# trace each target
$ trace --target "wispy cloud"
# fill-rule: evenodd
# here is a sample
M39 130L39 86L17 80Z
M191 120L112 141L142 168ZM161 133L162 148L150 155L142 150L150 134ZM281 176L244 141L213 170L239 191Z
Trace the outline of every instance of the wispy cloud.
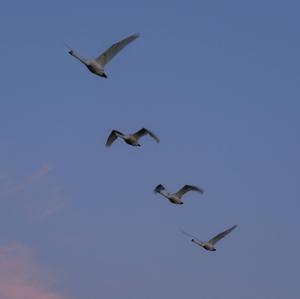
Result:
M45 165L21 179L17 179L7 175L3 176L3 181L6 183L0 184L0 198L26 201L27 205L26 206L27 211L29 211L31 219L42 219L55 214L64 207L66 197L62 189L58 185L53 178L50 178L49 174L52 169L49 165Z
M59 292L52 289L48 283L46 285L42 280L43 276L45 276L45 272L40 269L33 261L32 257L33 253L32 249L18 242L0 246L0 298L3 299L67 299L67 297ZM49 275L47 275L46 280L49 281Z
M8 176L7 174L1 173L0 174L0 184L4 182Z
M12 195L17 193L20 192L33 183L40 180L45 177L49 174L50 169L48 165L45 165L39 169L28 176L27 176L20 181L15 184L14 184L7 190L5 190L6 195Z
M41 207L36 208L35 210L37 217L37 218L42 219L50 216L57 213L59 211L64 208L65 204L62 198L57 198L56 201L49 203Z

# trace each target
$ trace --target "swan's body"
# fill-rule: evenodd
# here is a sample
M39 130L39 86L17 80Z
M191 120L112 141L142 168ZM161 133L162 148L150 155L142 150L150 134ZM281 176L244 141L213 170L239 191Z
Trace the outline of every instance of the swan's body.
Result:
M118 131L114 130L111 132L107 140L106 145L107 147L111 146L114 141L118 138L119 138L123 139L126 143L132 146L141 146L139 142L139 139L144 136L147 135L148 135L154 139L157 143L159 142L159 138L152 132L149 130L145 128L143 128L138 131L132 134L128 135L126 135Z
M236 225L235 225L230 228L218 234L211 239L207 241L201 241L190 234L183 231L182 232L190 237L194 238L190 241L200 246L209 251L216 251L215 244L220 240L230 233L233 230L238 226Z
M139 37L139 34L134 34L114 44L104 52L95 59L87 59L82 57L77 53L73 50L71 48L68 53L77 59L82 63L93 73L101 77L107 78L107 75L105 73L104 68L107 63L118 53L127 45Z
M186 185L179 190L175 193L170 193L166 191L165 187L161 184L160 184L154 189L154 193L158 193L160 194L169 200L171 203L176 204L183 204L182 200L181 199L184 194L190 191L196 191L202 194L204 193L204 190L198 187L190 185Z

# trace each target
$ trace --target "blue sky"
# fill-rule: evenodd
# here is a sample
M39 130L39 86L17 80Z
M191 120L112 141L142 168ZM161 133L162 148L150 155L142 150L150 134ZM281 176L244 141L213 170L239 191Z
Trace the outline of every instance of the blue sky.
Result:
M1 107L0 112L0 196L1 200L0 259L0 271L0 294L2 299L139 298L189 298L200 297L204 299L243 298L296 298L299 293L298 283L300 242L297 229L299 225L299 133L300 125L299 78L299 3L295 1L168 1L44 1L2 1L0 8ZM95 76L68 54L63 42L68 43L84 56L95 57L113 43L134 32L139 32L142 36L126 48L106 66L107 80ZM110 130L116 129L126 133L133 132L146 126L162 139L158 145L149 138L142 139L142 148L132 148L119 140L108 150L104 145ZM172 191L187 183L202 186L205 191L205 195L189 194L184 205L175 206L151 192L159 182ZM180 233L180 227L206 240L235 223L239 227L218 244L217 252L207 252L190 243L190 239Z

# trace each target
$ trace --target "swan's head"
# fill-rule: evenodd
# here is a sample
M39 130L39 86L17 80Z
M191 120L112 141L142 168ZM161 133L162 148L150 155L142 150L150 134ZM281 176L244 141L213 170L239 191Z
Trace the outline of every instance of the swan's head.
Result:
M105 78L107 78L107 76L104 72L101 76Z

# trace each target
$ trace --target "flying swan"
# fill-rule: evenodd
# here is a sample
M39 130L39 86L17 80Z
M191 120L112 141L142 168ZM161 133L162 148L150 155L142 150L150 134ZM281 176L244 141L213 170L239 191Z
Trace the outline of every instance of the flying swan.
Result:
M120 132L121 131L114 130L111 132L107 140L106 145L107 147L111 146L114 141L118 138L119 138L123 139L126 143L132 146L141 146L140 142L139 144L139 139L144 136L147 135L148 135L154 139L157 143L159 143L159 139L154 133L149 130L145 128L143 128L138 131L132 134L128 135L126 135Z
M236 225L235 225L230 228L218 234L208 241L201 241L190 234L182 230L182 233L192 238L191 242L192 242L200 246L209 251L216 251L215 244L220 240L230 233L233 230L238 226Z
M204 190L198 187L190 185L186 185L181 188L180 190L175 193L170 193L166 191L165 187L161 184L160 184L156 186L154 190L154 193L158 193L160 194L169 200L171 203L176 204L183 204L182 200L181 199L184 194L190 191L194 191L198 192L202 194L204 193Z
M133 41L139 37L139 33L135 33L114 44L104 52L94 59L87 59L82 57L76 52L68 46L70 50L68 53L77 59L82 63L93 73L101 77L107 78L107 76L104 70L105 65L117 54L126 46Z

